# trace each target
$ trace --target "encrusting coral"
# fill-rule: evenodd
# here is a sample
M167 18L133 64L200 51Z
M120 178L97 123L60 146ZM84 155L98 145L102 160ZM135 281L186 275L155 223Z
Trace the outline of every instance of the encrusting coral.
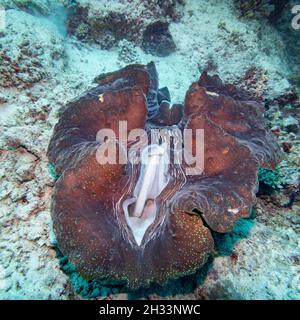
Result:
M49 145L48 156L57 173L62 174L56 183L52 206L52 217L59 247L85 278L122 283L133 289L155 282L161 283L193 272L205 264L208 256L215 250L211 230L223 233L231 230L238 219L249 216L258 186L258 167L274 168L281 158L281 152L273 137L265 127L262 115L263 108L249 93L232 85L224 85L218 76L210 77L204 72L199 80L191 86L187 93L184 107L175 103L171 108L166 88L159 90L157 73L154 63L146 65L131 65L113 73L105 74L97 78L98 86L85 93L76 100L68 104L62 112ZM203 170L197 174L187 173L196 169L185 156L182 162L165 162L168 157L166 139L172 135L174 143L169 145L170 157L176 155L175 137L188 129L192 134L192 146L183 145L190 155L203 156ZM116 152L118 162L114 164L99 162L98 151L112 139L98 135L100 129L112 129L116 134L115 141L120 148ZM142 163L122 162L124 143L139 149ZM147 142L154 129L165 129L166 136L159 136L158 142L148 146ZM199 155L196 145L199 129L204 131L203 152ZM119 121L127 121L127 142L118 132ZM146 139L138 139L130 131L145 129Z
M68 30L70 34L73 34L82 41L92 42L96 43L105 49L109 49L117 45L119 41L127 40L139 46L144 42L143 48L147 51L159 56L166 56L175 50L175 45L171 35L168 29L168 23L172 21L179 21L185 1L181 0L134 0L130 1L118 0L111 0L107 6L107 1L101 0L77 0L75 6L73 2L70 3L71 12L68 18ZM153 39L153 43L149 40Z

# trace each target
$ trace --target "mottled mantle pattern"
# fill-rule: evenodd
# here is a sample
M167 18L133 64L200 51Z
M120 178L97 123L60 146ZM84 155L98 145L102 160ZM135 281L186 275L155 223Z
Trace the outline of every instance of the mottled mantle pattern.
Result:
M134 129L161 128L167 129L168 125L156 126L152 119L162 116L162 124L168 124L170 114L158 111L167 102L158 103L158 76L154 63L146 65L130 65L118 71L97 77L98 86L88 91L67 105L61 114L49 145L48 156L57 173L62 174L55 186L52 209L55 230L60 248L84 277L90 280L103 280L128 284L131 289L149 285L153 282L160 283L188 274L203 266L214 245L210 231L203 225L202 218L214 232L230 232L238 219L249 216L258 190L258 167L274 169L283 157L274 137L266 128L262 114L263 106L255 101L251 94L232 85L225 85L218 76L210 77L205 71L198 81L192 85L186 94L184 112L174 125L181 129L191 129L195 138L196 129L204 129L204 172L200 175L184 176L184 170L189 167L185 160L179 165L172 163L168 166L169 182L156 199L157 210L154 222L149 226L139 247L132 238L132 234L126 222L122 203L133 196L133 188L137 183L140 169L138 165L114 164L99 165L96 159L96 152L101 143L96 138L98 131L103 128L113 130L118 141L119 121L127 121L127 134ZM193 140L192 153L196 154L196 142ZM137 141L126 141L126 145L132 143Z

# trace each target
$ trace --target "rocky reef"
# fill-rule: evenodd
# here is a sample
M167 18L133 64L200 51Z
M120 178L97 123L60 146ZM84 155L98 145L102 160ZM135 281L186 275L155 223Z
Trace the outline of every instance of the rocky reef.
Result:
M85 1L77 1L75 6L72 1L70 5L72 12L68 19L68 31L82 41L94 42L98 44L103 48L108 49L116 46L119 41L125 39L135 43L137 46L143 43L143 47L158 55L167 55L170 51L174 50L175 46L171 35L168 31L168 23L171 21L179 21L185 1L179 0L157 1L158 0L144 1L137 0L131 1L122 1L118 0L107 3L107 1ZM163 38L162 35L162 28L165 29ZM154 41L149 41L150 36Z

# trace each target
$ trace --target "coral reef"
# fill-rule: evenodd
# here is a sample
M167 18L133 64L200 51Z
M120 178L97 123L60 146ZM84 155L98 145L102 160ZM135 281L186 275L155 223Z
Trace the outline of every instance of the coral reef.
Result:
M181 109L178 105L169 108L170 103L164 100L158 105L158 77L154 63L146 65L130 65L118 71L102 75L97 78L98 85L67 105L62 112L49 145L48 156L56 171L63 174L55 186L52 210L55 231L60 248L85 278L92 280L102 280L123 283L135 289L141 286L149 286L152 282L161 283L195 271L207 261L207 255L213 251L213 241L210 231L203 223L202 218L211 230L222 233L230 231L238 219L249 216L258 185L257 176L258 167L274 168L281 158L280 150L271 134L265 128L261 113L263 108L256 102L251 100L251 94L232 85L224 85L218 76L210 77L204 72L198 82L192 85L186 95L184 114L177 111ZM118 133L119 121L127 121L126 131L159 128L177 125L179 130L190 129L195 140L197 128L205 131L203 171L191 176L185 172L198 170L185 158L183 163L170 163L166 166L161 158L152 169L151 162L139 165L121 161L124 144L138 145L142 159L149 148L163 157L168 156L164 144L154 143L147 147L149 140L137 142L135 138L125 138ZM120 147L116 164L103 162L97 153L106 143L105 137L98 138L98 131L104 129L113 131ZM148 182L147 173L151 168L154 179L144 201L140 204L144 196L143 191ZM189 154L195 154L196 142L194 140ZM168 146L174 157L176 151L175 146ZM155 123L157 115L162 121L158 127ZM170 112L162 112L167 104ZM163 175L156 178L158 172Z
M259 181L264 184L274 189L278 188L279 189L283 188L289 185L294 185L296 186L299 179L299 170L296 168L288 165L287 161L283 160L273 171L263 168L262 167L259 171Z
M262 19L240 19L231 1L193 1L187 0L185 6L176 6L182 14L180 19L170 18L169 29L177 48L173 54L167 57L153 57L145 53L131 41L121 39L117 47L107 51L84 42L90 29L90 25L83 25L78 31L84 41L66 35L62 24L56 24L57 12L50 7L57 1L51 1L49 8L18 7L19 10L7 10L7 29L0 32L0 40L9 52L18 52L22 44L21 38L31 35L33 46L40 42L46 53L35 58L44 65L38 68L38 73L45 74L39 82L28 77L15 91L15 87L0 87L0 225L0 299L79 299L86 298L109 299L123 299L132 298L124 288L104 286L85 281L57 253L57 243L53 234L50 213L51 196L57 175L53 170L49 171L46 151L54 126L58 120L61 108L84 91L94 86L93 80L97 75L121 68L130 63L146 63L154 59L158 69L162 86L168 86L169 91L164 89L158 99L160 105L162 100L183 102L186 91L191 83L197 80L202 71L207 70L236 85L251 91L256 98L266 102L266 121L285 152L286 163L278 167L284 176L284 188L259 196L255 213L251 219L239 220L233 231L226 234L223 242L214 240L220 253L204 270L190 277L184 277L164 287L155 286L149 291L141 291L135 298L158 299L210 299L214 298L263 299L300 299L299 266L299 237L300 231L299 216L300 208L298 187L300 162L300 146L299 133L286 132L282 121L290 115L299 121L299 100L291 83L299 88L297 39L300 33L290 28L293 16L289 7L285 9L284 17L271 24ZM137 22L143 5L127 14ZM68 10L76 10L76 1L62 0ZM99 4L99 12L118 11L109 7L114 1L108 2L108 8ZM8 0L0 0L0 4L7 8L17 8ZM53 60L51 52L64 52L59 60ZM20 83L13 73L7 75L10 82ZM294 193L296 197L291 207L285 207ZM31 66L29 54L21 63ZM158 14L149 24L162 19L162 15ZM49 3L49 1L34 1L30 3ZM274 30L285 26L284 32ZM47 19L41 17L41 13L47 15Z
M69 32L75 35L81 40L94 42L107 49L117 45L119 41L125 39L133 42L138 45L141 45L142 41L149 37L149 32L153 30L154 26L150 27L154 23L159 23L162 27L168 21L175 21L179 19L182 6L184 5L184 1L173 0L163 1L152 0L148 1L135 0L131 1L118 0L110 1L108 6L107 1L82 0L84 1L77 1L75 6L71 4L73 13L69 16L68 28ZM156 49L150 52L160 55L166 55L174 50L174 43L172 42L170 33L166 32L164 37L157 35L157 42ZM149 46L145 47L148 51Z

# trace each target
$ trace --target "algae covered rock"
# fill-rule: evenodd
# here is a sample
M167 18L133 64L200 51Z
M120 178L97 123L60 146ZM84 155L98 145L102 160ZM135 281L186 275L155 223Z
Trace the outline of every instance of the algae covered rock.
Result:
M119 41L125 39L133 42L137 45L141 45L149 33L149 29L152 24L158 21L167 22L179 20L184 3L182 0L154 1L156 0L146 1L125 1L121 0L105 1L81 0L76 2L76 5L70 6L71 13L68 20L68 28L69 32L84 41L98 43L103 49L108 49L117 45ZM163 43L166 48L166 41L168 47L174 47L169 33L164 32L163 38L155 42ZM162 55L162 49L151 50L151 53L159 56L169 54L168 50L165 49ZM153 45L157 48L157 43Z
M173 39L168 27L168 23L159 21L147 26L147 27L143 34L142 47L147 53L151 53L152 55L161 56L166 56L170 54L175 51L176 47Z

